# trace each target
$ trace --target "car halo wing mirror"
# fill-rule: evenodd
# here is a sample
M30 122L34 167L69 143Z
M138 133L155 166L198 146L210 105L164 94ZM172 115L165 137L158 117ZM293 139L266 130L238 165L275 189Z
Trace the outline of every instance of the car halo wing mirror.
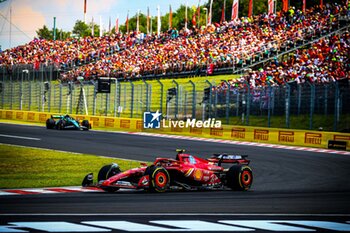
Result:
M185 152L187 150L183 149L176 149L176 152L180 154L181 153Z

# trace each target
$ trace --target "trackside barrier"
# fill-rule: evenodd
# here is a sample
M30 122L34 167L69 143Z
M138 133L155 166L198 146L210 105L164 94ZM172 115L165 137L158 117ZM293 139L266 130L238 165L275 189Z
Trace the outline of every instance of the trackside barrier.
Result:
M92 116L81 115L73 114L69 114L73 117L78 120L87 120L91 123L94 128L106 128L123 130L128 131L143 131L143 123L141 119L131 118L118 118L114 117ZM29 111L5 110L0 110L0 119L15 120L21 121L41 123L45 123L47 119L51 117L51 115L61 115L58 113L49 113Z
M193 127L185 128L175 127L165 124L168 127L162 127L159 129L143 129L143 119L95 116L79 115L71 114L74 118L81 120L85 119L90 121L94 128L101 128L135 132L143 132L172 134L189 136L241 141L242 141L277 144L295 146L300 146L322 148L328 148L328 143L330 140L346 142L346 149L350 151L350 134L348 133L329 132L321 131L295 130L272 128L237 126L232 126L224 125L220 128L199 128ZM45 122L53 113L34 112L30 111L4 110L0 110L0 119L15 120L21 121L45 123Z

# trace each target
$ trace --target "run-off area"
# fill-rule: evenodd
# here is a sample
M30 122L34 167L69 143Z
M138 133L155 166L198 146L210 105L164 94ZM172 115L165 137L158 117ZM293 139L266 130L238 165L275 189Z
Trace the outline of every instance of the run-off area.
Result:
M100 215L87 217L63 215L58 218L52 215L48 217L35 215L31 216L23 216L19 215L9 216L1 216L0 233L50 232L350 232L350 216L334 217L296 217L277 217L272 215L244 217L236 216L183 216L179 215L173 216L160 216L148 215L114 216L103 216L103 214L98 214Z

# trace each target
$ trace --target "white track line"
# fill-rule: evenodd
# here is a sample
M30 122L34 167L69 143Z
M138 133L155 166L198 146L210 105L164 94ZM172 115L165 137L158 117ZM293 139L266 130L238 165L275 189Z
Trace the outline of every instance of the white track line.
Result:
M32 140L36 140L37 141L42 139L40 138L26 137L21 136L13 135L0 134L0 137L16 138L19 139Z

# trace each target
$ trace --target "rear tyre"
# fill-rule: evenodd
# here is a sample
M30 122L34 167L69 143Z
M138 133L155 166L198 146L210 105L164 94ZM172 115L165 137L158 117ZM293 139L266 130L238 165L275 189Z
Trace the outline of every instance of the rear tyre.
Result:
M66 124L65 123L63 120L60 120L57 124L57 129L59 130L63 130L64 129Z
M49 118L48 120L47 118L46 124L46 128L49 129L53 129L55 125L55 121L53 119Z
M100 182L120 173L121 171L118 165L113 163L113 164L106 165L101 168L98 174L98 183L100 183ZM115 187L101 187L104 191L109 192L115 192L119 190L119 188Z
M246 191L251 187L253 180L253 175L252 170L249 166L241 165L233 165L227 172L226 176L227 186L233 190Z
M151 166L147 168L145 174L148 175L149 175L149 191L152 192L157 192L159 193L164 192L167 190L170 183L170 177L168 172L165 168L156 166Z
M89 130L90 127L89 122L88 120L83 120L81 124L81 125L85 127L85 128L82 129L84 130Z

